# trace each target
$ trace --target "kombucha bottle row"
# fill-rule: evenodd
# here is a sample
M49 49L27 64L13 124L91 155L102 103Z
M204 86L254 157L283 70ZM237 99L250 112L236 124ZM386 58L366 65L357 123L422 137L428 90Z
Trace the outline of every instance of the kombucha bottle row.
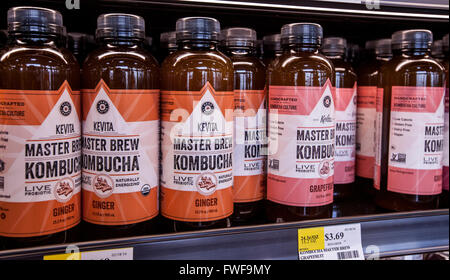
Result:
M389 39L368 42L365 48L371 52L363 66L355 70L346 56L349 46L343 37L323 37L322 26L312 23L296 23L284 25L279 34L267 36L258 44L256 31L243 27L222 29L218 20L205 17L190 17L177 20L174 32L160 34L164 47L158 55L159 63L149 51L144 19L140 16L116 13L100 15L97 20L96 47L87 54L82 51L71 53L66 46L82 50L89 40L85 35L68 35L60 12L44 8L16 7L8 11L8 41L0 53L0 234L3 248L23 247L80 240L80 235L89 240L141 235L164 230L175 232L269 222L280 222L331 217L333 203L356 200L363 189L381 208L396 211L436 208L443 188L447 197L440 200L448 203L448 35L441 41L446 58L439 62L431 57L432 33L426 30L410 30L397 32Z

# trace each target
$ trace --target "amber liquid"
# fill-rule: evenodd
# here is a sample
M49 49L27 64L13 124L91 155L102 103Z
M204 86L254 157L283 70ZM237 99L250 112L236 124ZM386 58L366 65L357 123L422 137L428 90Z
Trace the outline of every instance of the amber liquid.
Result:
M358 70L358 86L365 86L378 87L378 76L380 64L374 55L362 62ZM357 188L361 190L360 193L367 196L374 197L376 189L373 187L374 183L373 178L367 178L356 175L356 183Z
M269 85L290 86L299 86L320 87L324 86L327 80L331 80L334 85L334 67L331 61L318 52L318 47L310 47L304 46L292 45L285 48L283 54L270 65L268 71L268 78ZM332 204L314 207L300 207L280 204L271 201L267 201L266 211L268 219L273 222L282 222L324 218L330 218L332 214Z
M176 48L167 48L167 46L164 46L159 48L156 54L157 59L160 64L164 63L163 62L166 58L177 50Z
M256 57L252 48L248 48L246 49L228 49L226 53L233 63L234 69L234 89L239 90L265 90L266 70L262 62ZM264 205L263 200L258 200L260 201L234 203L234 212L232 218L233 225L239 224L240 225L258 222L258 219L262 219ZM260 181L256 183L266 186L266 173L259 178ZM234 97L245 101L245 95ZM237 188L236 184L234 187ZM239 164L235 162L234 164Z
M443 67L436 61L430 57L429 52L425 51L413 51L415 50L401 51L396 50L392 60L381 67L379 82L379 86L383 88L384 92L383 103L383 109L381 155L381 174L380 191L376 193L375 202L381 208L392 211L407 211L433 209L437 208L439 199L439 195L414 195L392 192L387 190L389 151L391 96L393 86L430 87L443 87L444 83Z
M208 81L215 91L234 91L234 75L233 66L231 60L222 53L218 51L216 43L208 42L183 42L179 44L179 50L168 56L162 64L161 71L161 91L200 91ZM177 232L182 231L199 230L215 228L228 227L231 225L229 217L213 221L188 222L180 221L164 218L168 230Z
M378 76L381 66L390 60L389 58L378 57L374 55L368 57L365 61L361 63L357 70L358 86L378 87ZM367 178L360 176L356 173L355 186L357 188L357 192L362 196L374 197L377 190L374 187L374 183L373 178Z
M58 42L58 37L49 35L33 36L25 34L21 34L16 37L10 37L8 42L4 49L0 52L0 56L5 57L0 64L0 89L27 90L58 90L66 79L73 91L78 91L80 82L79 73L79 66L74 56L69 51L62 51ZM52 234L21 238L1 237L3 248L7 249L38 246L61 243L73 242L78 239L79 227L78 225L67 230Z
M280 50L274 51L276 50L265 50L263 58L263 62L266 67L269 67L272 63L273 61L282 56L283 52Z
M107 86L112 89L159 89L160 81L159 67L157 61L149 52L144 49L143 44L140 40L124 40L118 41L114 39L104 39L102 46L90 53L87 58L83 66L82 85L82 89L94 89L102 78ZM84 239L89 240L115 238L140 235L157 232L158 229L154 218L143 222L121 225L100 225L83 221L82 226L83 235ZM151 103L148 107L153 107Z
M327 57L331 60L334 65L335 69L335 88L353 88L357 79L356 73L353 69L351 64L345 61L342 56L337 56L331 57ZM334 184L334 200L337 201L344 200L354 196L355 192L355 184L353 181L352 183L342 184ZM335 169L335 177L337 176Z

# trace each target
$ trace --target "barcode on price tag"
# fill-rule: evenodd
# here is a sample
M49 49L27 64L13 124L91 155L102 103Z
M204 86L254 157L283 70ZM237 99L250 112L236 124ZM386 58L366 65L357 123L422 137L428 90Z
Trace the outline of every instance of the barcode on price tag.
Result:
M337 254L339 260L352 259L359 259L359 252L356 250L351 251L339 252Z
M133 248L120 248L122 249L118 249L102 250L94 251L82 252L81 255L81 260L133 260Z
M360 224L349 224L345 225L298 229L298 244L299 260L364 260L361 238L361 228Z
M50 255L44 256L44 260L133 260L133 248L122 248L118 249L111 249L94 251L90 251L75 253L70 253L54 255Z

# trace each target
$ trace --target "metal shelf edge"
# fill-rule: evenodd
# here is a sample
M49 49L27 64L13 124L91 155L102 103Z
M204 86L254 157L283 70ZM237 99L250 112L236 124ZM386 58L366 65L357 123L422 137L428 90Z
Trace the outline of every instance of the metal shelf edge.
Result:
M403 5L392 5L386 2L380 2L380 8L366 8L366 1L359 1L359 4L355 4L356 1L347 2L329 1L316 1L319 2L329 2L328 6L314 4L309 2L305 4L293 4L289 1L273 2L275 1L246 1L224 0L174 0L170 1L148 0L100 0L105 3L119 3L124 4L128 3L158 5L170 6L224 9L272 12L291 13L309 13L339 15L357 17L389 18L394 19L417 20L424 20L449 21L448 6L440 5L430 5L428 8L426 3L421 3L414 5L414 3L410 3L406 6L406 1L399 3ZM351 7L345 6L351 4Z
M449 210L431 210L425 211L409 212L375 215L337 218L278 224L272 224L221 229L173 234L152 235L100 241L93 241L16 250L0 251L0 259L42 259L44 255L65 253L67 245L75 245L82 251L87 251L130 247L134 247L134 259L297 259L297 229L301 228L356 223L361 223L363 248L367 257L370 258L375 253L382 257L448 250L449 246Z

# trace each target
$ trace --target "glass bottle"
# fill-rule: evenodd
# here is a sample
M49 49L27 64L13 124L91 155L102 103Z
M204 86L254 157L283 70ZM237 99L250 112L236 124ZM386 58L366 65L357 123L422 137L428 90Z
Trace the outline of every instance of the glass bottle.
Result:
M230 217L233 213L233 164L232 160L233 148L234 71L232 61L217 49L220 35L220 24L216 19L203 17L180 18L176 24L176 34L178 50L167 57L162 64L161 109L162 160L161 189L161 213L166 218L171 230L178 231L226 227L230 225Z
M269 96L268 102L269 114L267 196L267 216L270 221L281 222L330 217L332 208L333 192L335 125L333 93L334 73L334 67L331 61L319 52L323 36L322 28L319 24L305 23L295 23L283 26L281 30L281 42L283 49L283 54L270 65L268 70Z

